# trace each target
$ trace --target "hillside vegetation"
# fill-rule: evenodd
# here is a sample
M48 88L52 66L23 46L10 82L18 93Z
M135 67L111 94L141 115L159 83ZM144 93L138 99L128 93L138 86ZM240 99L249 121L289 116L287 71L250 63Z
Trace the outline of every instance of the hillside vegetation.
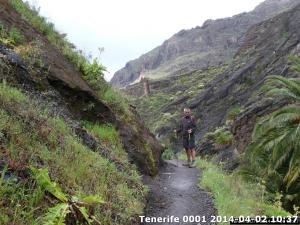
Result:
M142 183L141 174L156 175L162 147L142 123L135 110L129 106L128 102L103 79L105 68L97 59L91 59L67 40L66 36L57 32L54 25L38 14L38 10L19 0L1 0L0 29L0 185L0 224L117 224L138 224L138 215L143 213L147 188Z

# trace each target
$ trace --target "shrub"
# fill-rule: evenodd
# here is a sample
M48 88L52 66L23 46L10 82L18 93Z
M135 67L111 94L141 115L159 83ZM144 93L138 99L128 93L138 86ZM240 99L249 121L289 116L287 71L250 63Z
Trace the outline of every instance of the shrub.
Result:
M235 106L227 115L227 120L235 120L238 116L243 110L241 107L242 106Z
M217 144L224 145L231 144L233 140L233 136L231 132L229 131L221 131L223 132L219 132L215 139L215 141Z
M224 126L225 127L221 127L217 128L214 132L207 133L205 137L208 138L208 137L212 138L215 144L223 145L232 144L233 139L233 135L232 134L228 129L228 127Z
M169 148L165 150L162 155L162 159L167 160L171 160L175 158L175 155L173 151L171 150L173 149L169 149Z

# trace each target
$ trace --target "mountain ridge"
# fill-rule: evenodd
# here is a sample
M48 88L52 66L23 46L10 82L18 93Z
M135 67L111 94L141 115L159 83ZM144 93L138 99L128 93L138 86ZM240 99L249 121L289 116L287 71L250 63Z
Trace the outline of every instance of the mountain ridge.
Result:
M189 30L182 30L173 35L171 38L163 42L163 44L144 54L137 58L126 63L125 67L116 72L110 82L114 87L124 87L139 79L141 75L154 79L166 76L176 75L186 73L196 69L208 68L210 66L219 65L226 61L231 59L242 44L244 36L248 28L255 24L263 21L281 12L289 9L297 5L298 1L292 0L267 0L256 7L253 11L236 15L232 17L214 20L206 20L201 27L198 26Z

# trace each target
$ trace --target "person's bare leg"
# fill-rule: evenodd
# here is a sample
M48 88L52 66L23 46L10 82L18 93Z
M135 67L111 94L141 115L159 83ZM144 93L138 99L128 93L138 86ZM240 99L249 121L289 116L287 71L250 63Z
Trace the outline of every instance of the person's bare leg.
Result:
M190 168L194 168L195 166L195 157L196 155L195 148L192 148L190 151L190 156L192 160L189 166Z
M187 161L190 162L191 160L191 154L190 150L186 150L187 157Z
M184 166L189 166L190 162L191 162L191 158L190 151L186 149L185 149L187 157L187 162L182 164Z
M191 158L194 162L196 157L196 152L194 147L192 150L191 148Z

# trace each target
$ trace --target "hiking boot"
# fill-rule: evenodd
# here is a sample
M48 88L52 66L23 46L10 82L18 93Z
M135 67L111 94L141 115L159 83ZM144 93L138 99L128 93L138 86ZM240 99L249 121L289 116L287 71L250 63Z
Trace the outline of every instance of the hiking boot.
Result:
M184 166L190 166L190 163L192 162L186 161L188 162L181 164Z
M189 165L189 168L195 168L196 167L195 162L196 161L192 161Z

